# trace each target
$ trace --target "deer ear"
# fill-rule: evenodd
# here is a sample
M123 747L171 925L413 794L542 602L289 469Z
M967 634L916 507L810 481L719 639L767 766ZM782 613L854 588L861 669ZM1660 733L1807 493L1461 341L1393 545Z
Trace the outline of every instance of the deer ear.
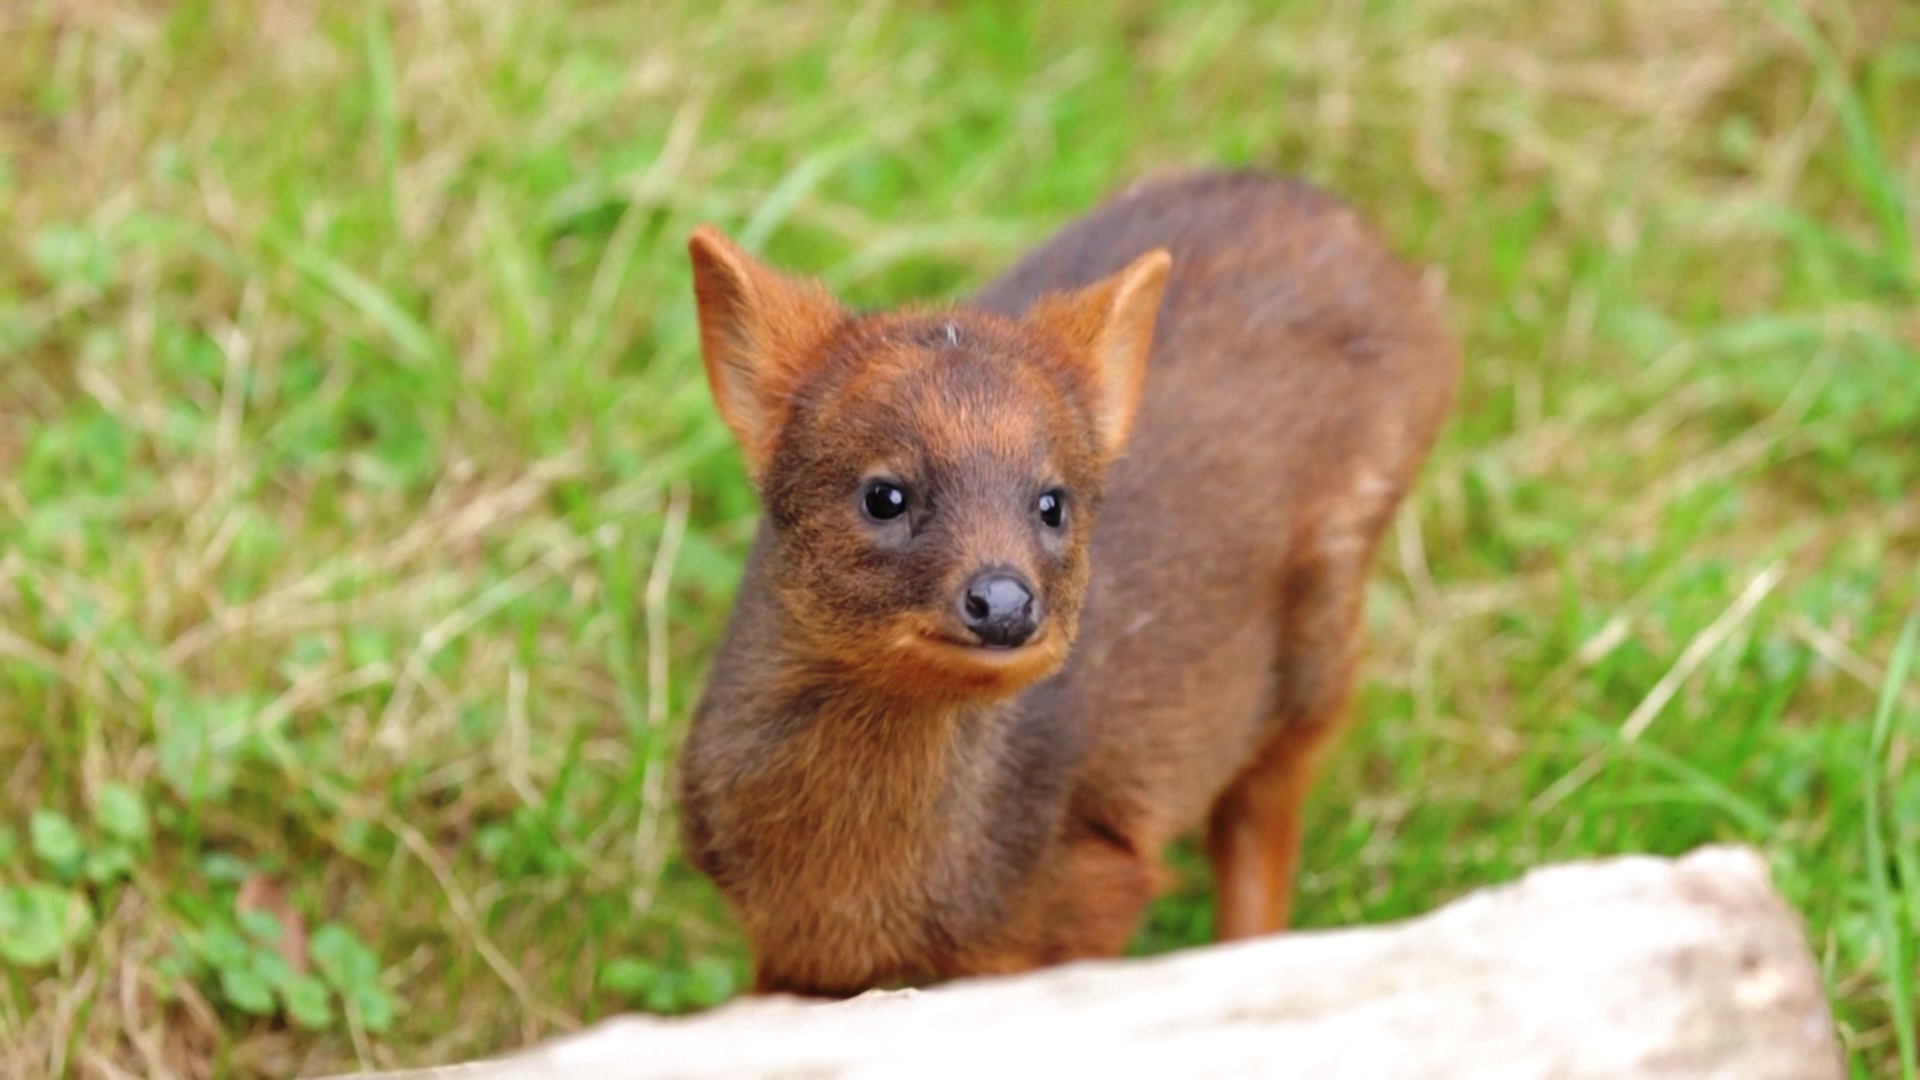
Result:
M1140 398L1160 302L1172 259L1165 249L1154 249L1140 256L1119 272L1082 290L1043 298L1028 315L1028 319L1067 345L1073 362L1088 388L1096 438L1103 454L1110 458L1118 454L1125 442Z
M703 225L688 239L704 366L717 411L739 442L750 476L759 483L797 383L819 359L819 349L845 316L831 294L816 282L790 278L758 263L716 230Z

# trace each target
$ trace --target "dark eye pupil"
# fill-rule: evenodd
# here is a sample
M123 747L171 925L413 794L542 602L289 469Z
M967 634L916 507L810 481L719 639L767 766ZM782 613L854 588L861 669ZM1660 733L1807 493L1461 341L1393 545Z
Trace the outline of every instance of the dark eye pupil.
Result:
M1060 528L1064 520L1064 502L1058 493L1050 491L1041 495L1037 504L1037 509L1043 524L1050 528Z
M868 516L877 521L887 521L898 517L905 511L907 498L904 490L896 485L884 482L877 482L868 486L863 497L863 506Z

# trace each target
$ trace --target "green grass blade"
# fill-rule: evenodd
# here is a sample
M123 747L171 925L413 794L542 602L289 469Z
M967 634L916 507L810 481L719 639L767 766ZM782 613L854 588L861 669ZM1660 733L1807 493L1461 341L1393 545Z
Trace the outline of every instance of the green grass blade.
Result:
M394 68L392 39L384 11L378 4L366 4L364 19L364 59L377 147L379 152L383 194L389 220L398 226L400 207L399 159L400 147L400 124Z
M385 335L407 362L422 367L433 367L444 363L448 353L431 329L392 295L347 265L307 244L268 233L268 243L308 278L371 322Z
M1913 242L1909 227L1903 172L1891 164L1882 150L1861 97L1831 45L1802 11L1783 0L1769 0L1769 5L1776 19L1800 42L1819 74L1821 88L1838 117L1847 151L1847 159L1858 191L1876 220L1882 244L1881 256L1887 259L1905 290L1920 288L1915 272Z
M1920 1074L1914 1019L1913 972L1907 967L1905 943L1907 931L1900 913L1902 905L1888 871L1887 828L1883 815L1882 775L1898 703L1920 636L1920 611L1916 611L1907 621L1893 653L1877 702L1863 782L1866 826L1865 838L1874 923L1878 934L1903 1077L1910 1080ZM1908 891L1920 888L1920 882L1902 880L1900 889Z

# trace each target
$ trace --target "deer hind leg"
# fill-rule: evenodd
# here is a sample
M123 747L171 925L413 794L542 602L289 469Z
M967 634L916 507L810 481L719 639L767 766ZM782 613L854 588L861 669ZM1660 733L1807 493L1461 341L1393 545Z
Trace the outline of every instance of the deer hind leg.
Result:
M1365 511L1323 524L1319 537L1303 545L1283 584L1272 697L1265 744L1213 805L1206 840L1216 880L1216 935L1222 941L1284 930L1289 921L1301 838L1301 812L1319 763L1342 726L1352 692L1359 649L1360 616L1368 565L1394 500L1389 496L1357 509Z
M1283 930L1289 922L1301 835L1300 813L1313 779L1318 758L1338 725L1332 717L1309 726L1286 731L1272 740L1257 759L1214 804L1206 837L1216 883L1216 937L1224 942Z

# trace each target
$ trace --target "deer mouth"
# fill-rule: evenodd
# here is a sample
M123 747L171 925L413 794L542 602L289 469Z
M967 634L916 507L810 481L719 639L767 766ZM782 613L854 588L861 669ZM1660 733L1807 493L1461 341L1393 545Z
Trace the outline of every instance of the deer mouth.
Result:
M1056 671L1064 660L1068 642L1056 627L1043 625L1033 636L1019 645L990 645L973 638L960 636L948 628L917 620L918 625L903 628L892 647L876 658L876 671L884 671L888 680L904 691L944 696L997 698L1006 696Z
M966 638L940 633L921 633L922 640L939 650L947 650L982 663L994 664L1018 662L1023 656L1046 651L1050 644L1051 635L1045 627L1020 644L1004 644L984 642L976 638Z

